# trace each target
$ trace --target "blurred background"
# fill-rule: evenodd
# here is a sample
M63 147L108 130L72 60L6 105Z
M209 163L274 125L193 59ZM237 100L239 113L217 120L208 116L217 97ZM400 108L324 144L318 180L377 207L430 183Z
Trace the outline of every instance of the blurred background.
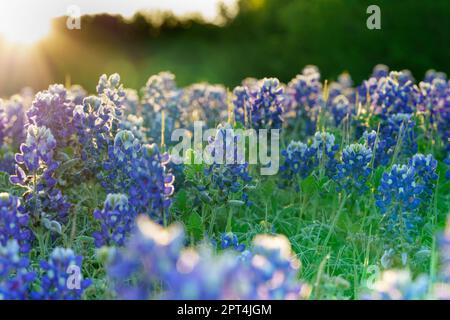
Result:
M417 0L228 0L89 0L39 0L2 0L0 6L0 96L7 96L20 91L25 85L39 91L54 82L80 84L90 92L94 91L99 76L103 73L119 72L126 87L141 88L151 74L166 70L175 72L179 86L201 81L224 84L230 87L237 85L246 77L274 76L285 82L297 75L306 64L316 64L320 69L324 79L335 79L340 72L349 71L356 83L368 76L375 64L384 63L395 69L410 69L417 79L421 79L427 69L431 68L450 73L450 0L421 1ZM377 4L381 9L382 30L367 30L367 6ZM82 14L81 29L69 30L66 25L67 7L77 4Z

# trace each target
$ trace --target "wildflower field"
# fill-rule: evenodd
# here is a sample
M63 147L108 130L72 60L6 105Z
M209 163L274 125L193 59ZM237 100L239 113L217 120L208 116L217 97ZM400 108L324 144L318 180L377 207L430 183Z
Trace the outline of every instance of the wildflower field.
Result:
M96 88L56 84L36 94L31 88L0 102L0 299L450 299L450 221L446 223L449 211L450 147L450 82L444 73L430 70L422 80L416 80L409 71L390 71L387 66L377 65L366 81L354 84L349 74L343 74L335 81L322 80L318 67L308 66L286 85L275 78L245 79L237 88L201 83L179 88L174 74L163 72L151 76L141 90L126 88L127 79L116 74L100 77ZM265 163L249 163L248 150L241 155L235 147L238 141L250 146L250 138L241 134L245 129L270 130L271 146L278 146ZM195 136L194 124L200 121L204 129L214 129L208 139L192 144L174 162L173 151L179 141L173 141L172 134L178 128ZM202 149L210 151L214 161L194 161ZM261 174L276 161L280 164L273 173ZM232 155L220 153L223 145L231 146ZM220 156L232 161L216 161ZM261 140L255 146L261 152Z

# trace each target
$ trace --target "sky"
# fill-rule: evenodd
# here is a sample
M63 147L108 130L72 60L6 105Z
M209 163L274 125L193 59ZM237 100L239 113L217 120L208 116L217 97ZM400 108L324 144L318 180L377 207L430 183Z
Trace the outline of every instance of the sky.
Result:
M49 32L51 19L55 17L67 15L70 7L74 5L78 7L81 14L92 14L101 13L120 14L126 17L130 17L139 10L169 10L178 15L186 15L194 13L201 13L208 20L213 20L217 14L217 6L219 2L232 5L236 0L0 0L0 35L12 42L16 42L31 43L38 40L43 37Z

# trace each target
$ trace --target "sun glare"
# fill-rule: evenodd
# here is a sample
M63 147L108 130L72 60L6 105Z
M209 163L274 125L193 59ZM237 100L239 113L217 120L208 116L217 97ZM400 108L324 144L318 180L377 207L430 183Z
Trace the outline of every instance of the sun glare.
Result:
M0 36L12 43L21 44L32 44L38 41L44 37L50 32L51 22L51 16L43 14L43 10L39 10L39 7L34 8L31 2L26 9L25 9L16 5L13 1L2 1L0 4Z

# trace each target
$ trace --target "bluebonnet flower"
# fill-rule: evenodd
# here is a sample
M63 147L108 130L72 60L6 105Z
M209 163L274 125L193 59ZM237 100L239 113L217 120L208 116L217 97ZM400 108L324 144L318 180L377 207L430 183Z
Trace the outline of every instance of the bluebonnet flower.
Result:
M331 100L330 105L330 111L336 127L340 125L343 120L347 117L350 117L354 112L348 98L342 95L340 95Z
M123 130L117 133L114 139L114 144L108 147L108 157L103 164L103 169L97 176L107 192L119 192L125 188L130 184L130 176L132 168L132 163L137 160L141 146L138 140L136 139L131 131Z
M144 218L138 218L138 231L130 240L125 249L118 252L113 258L108 268L108 274L112 279L119 298L140 299L160 298L167 299L299 299L307 288L296 279L297 273L300 263L293 257L289 242L284 236L259 236L255 238L253 252L246 260L230 251L215 256L208 246L197 249L191 248L184 248L184 232L180 226L174 225L165 229ZM162 285L162 290L159 295L155 289L155 285Z
M234 87L233 93L234 99L233 97L234 115L234 120L239 123L245 126L243 127L248 127L250 123L250 113L251 107L249 102L250 98L249 92L246 87L240 86Z
M108 146L112 144L113 136L112 126L114 110L110 105L103 103L101 98L95 96L91 96L84 99L83 105L77 105L73 111L73 121L76 129L79 146L78 152L85 165L86 170L91 173L98 172L102 162L108 149Z
M337 173L333 179L338 183L338 190L344 190L348 192L356 191L363 194L367 189L367 179L371 172L371 170L369 166L372 159L372 151L363 145L359 144L352 144L343 149L342 156L342 162L337 165Z
M363 81L363 83L357 88L358 96L358 101L364 105L369 104L371 103L372 99L373 96L378 87L379 78L374 77L370 77L369 79Z
M212 85L204 83L196 83L184 89L179 103L181 115L181 123L188 128L196 121L205 121L208 127L215 127L219 123L226 120L228 115L228 92L225 87L218 85Z
M373 288L370 293L364 296L364 299L377 300L422 300L427 298L429 283L428 279L424 274L413 280L411 273L407 270L389 270L383 272L380 278L374 283Z
M133 227L136 214L129 205L127 196L123 194L108 194L102 210L96 209L93 214L95 219L101 223L101 230L94 232L93 236L95 240L96 247L115 245L122 246Z
M231 232L221 233L220 244L220 245L222 249L226 249L230 248L235 250L239 252L243 252L245 249L245 245L239 243L237 235Z
M3 138L7 140L2 140L4 144L5 142L13 148L17 148L24 141L26 136L26 131L25 127L26 121L25 109L26 111L25 101L23 97L19 95L14 95L8 100L4 102L3 108L0 101L0 106L4 111L6 118L6 124Z
M429 115L431 123L437 127L437 131L443 142L447 152L450 152L450 126L448 125L450 121L450 82L440 78L436 78L431 83L425 82L420 83L421 93L421 111L425 112Z
M41 260L40 264L43 274L40 278L40 291L33 292L33 298L41 300L77 300L81 299L85 289L89 287L91 283L91 280L83 278L81 271L83 257L75 255L72 249L68 249L57 247L52 252L48 260Z
M251 123L251 127L257 129L263 128L270 129L280 129L283 122L283 108L284 92L278 79L274 78L264 78L258 82L258 86L253 90L248 89L249 93L249 103L250 107L247 111L249 119Z
M420 154L416 154L410 159L410 164L415 170L419 183L423 185L423 196L425 201L429 200L434 192L435 186L438 176L436 172L437 162L431 154L426 155Z
M365 131L363 134L363 139L366 145L372 152L374 159L373 163L374 167L378 167L380 165L388 165L390 158L386 151L386 140L379 140L379 137L375 131L371 130L372 131Z
M292 97L295 104L295 108L299 108L297 114L299 115L303 112L309 112L313 109L318 107L321 101L322 85L320 81L320 72L316 69L304 69L302 74L297 75L296 77L289 82L287 90Z
M45 224L50 224L46 217L57 218L64 221L67 216L70 205L57 187L57 180L55 177L55 171L59 167L59 163L53 159L56 146L56 141L48 128L44 127L38 127L32 124L28 128L26 141L20 147L21 152L16 154L16 174L10 177L11 183L21 185L27 187L28 191L25 195L25 210L34 216L32 218L38 218L37 215L40 214Z
M385 215L382 228L389 235L389 239L395 242L399 236L409 242L413 240L418 231L418 226L422 221L422 217L419 215L418 210L422 200L423 185L417 182L416 173L414 167L406 165L399 165L395 164L389 172L385 172L382 177L376 198L376 206L380 209L381 213Z
M315 149L317 153L317 157L321 166L325 169L325 174L331 179L336 173L337 160L335 158L336 153L339 149L339 145L335 141L335 136L327 132L316 132L313 138L313 143L312 141L311 147Z
M415 112L420 101L419 88L401 72L391 72L388 77L382 78L378 80L377 86L372 96L371 107L374 113L379 115L383 118L400 113L411 114Z
M447 75L443 72L439 72L433 69L429 69L431 70L427 70L427 71L424 78L424 82L432 83L435 79L447 80Z
M307 134L314 133L316 129L316 122L319 108L323 101L322 92L322 85L320 81L320 74L318 69L313 66L307 66L302 72L302 74L298 75L287 84L286 92L289 97L288 101L292 101L290 108L286 111L292 113L292 117L295 119L301 118L305 122Z
M381 64L377 64L373 69L373 71L371 77L378 79L385 77L387 77L389 74L389 67L385 65Z
M126 114L130 115L134 115L136 116L141 115L142 111L141 105L140 104L138 92L136 90L128 88L124 88L125 94L125 96L123 102L124 110Z
M377 136L374 131L370 133L373 140L368 141L368 145L375 154L374 167L381 165L385 166L388 165L395 153L398 158L409 158L417 152L418 147L414 130L415 128L415 123L412 119L412 115L399 113L391 116L387 120L382 122ZM367 132L363 138L368 139Z
M119 74L115 73L108 77L105 73L99 79L98 84L96 88L99 97L104 97L108 100L113 103L114 107L115 116L119 119L122 115L123 109L124 108L123 103L125 99L126 92L121 83L121 79Z
M161 138L163 127L164 129L164 142L170 142L169 138L172 131L179 126L181 115L180 107L182 91L176 86L175 77L172 73L166 72L161 72L161 73L151 76L142 90L143 94L142 104L143 108L144 126L149 128L148 137L151 141L157 142L158 144L162 143Z
M181 251L184 246L184 232L181 226L175 224L167 228L158 225L141 216L138 218L136 231L127 242L126 247L114 254L107 268L107 273L112 282L115 291L119 299L150 299L154 293L155 285L169 277L172 272L176 272L176 265Z
M64 147L68 144L72 134L76 132L72 122L74 103L68 99L67 92L63 85L51 85L48 90L38 92L27 114L29 122L37 126L47 127L51 132L59 147Z
M28 226L29 221L29 217L27 213L23 213L23 207L20 206L20 200L16 197L7 193L2 192L0 195L0 245L5 246L9 240L14 239L17 241L20 246L20 250L23 254L29 252L31 248L32 233Z
M240 143L244 137L236 133L228 123L224 125L219 125L215 136L209 138L209 143L206 150L212 159L206 159L205 175L208 177L210 183L207 187L211 191L217 195L216 201L220 202L228 200L236 193L242 192L242 200L248 204L250 203L245 187L251 182L252 178L249 174L248 164L245 159L242 148L239 147Z
M170 159L167 153L161 154L157 146L154 144L150 145L143 145L140 150L139 157L131 163L131 169L129 173L129 177L131 182L126 189L129 199L129 204L139 213L146 213L155 219L161 222L166 218L167 211L171 204L170 198L174 191L173 182L174 184L174 176L166 171L166 167Z
M120 130L124 130L131 131L136 139L142 143L144 143L148 140L146 136L148 131L146 127L144 125L144 118L131 114L128 115L128 116L119 123L119 126Z
M310 147L306 144L298 141L291 141L286 149L281 151L282 156L284 157L284 161L280 168L281 176L285 183L289 184L295 181L297 176L301 178L305 178L311 174L318 164L317 149Z
M83 102L84 98L88 97L87 96L87 93L85 89L82 86L78 85L72 85L67 91L67 96L70 101L75 105L81 105Z
M10 240L5 243L0 243L0 300L22 300L30 298L30 293L31 285L36 276L34 272L29 271L29 259L20 256L20 247L16 240Z

